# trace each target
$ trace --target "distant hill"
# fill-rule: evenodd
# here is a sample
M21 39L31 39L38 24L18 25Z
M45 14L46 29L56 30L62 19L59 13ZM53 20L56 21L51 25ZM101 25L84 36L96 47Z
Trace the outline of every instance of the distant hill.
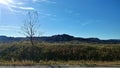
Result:
M21 41L22 39L26 39L25 38L19 37L15 38L13 37L1 36L0 37L0 43L6 43L10 42Z
M35 37L36 40L41 41L53 43L58 42L63 42L76 41L81 42L94 43L107 43L105 44L110 43L112 44L113 42L115 44L120 43L120 40L116 39L104 40L102 40L98 38L83 38L71 36L67 34L63 34L59 35L55 35L47 37ZM17 42L22 40L26 40L29 38L19 37L10 37L4 36L0 36L0 43L6 43L13 42Z

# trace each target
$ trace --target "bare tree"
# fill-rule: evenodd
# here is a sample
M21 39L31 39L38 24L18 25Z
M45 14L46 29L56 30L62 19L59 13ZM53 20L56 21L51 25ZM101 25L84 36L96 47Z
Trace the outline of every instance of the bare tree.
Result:
M39 32L39 26L38 13L35 11L32 11L28 12L24 21L23 20L23 24L21 28L22 32L21 33L25 35L29 40L32 46L31 50L32 48L30 55L31 55L30 59L33 60L34 60L34 55L35 57L34 51L35 43L34 42L34 38L38 36Z
M37 36L38 32L39 28L38 30L39 27L38 14L36 11L31 11L29 12L28 12L24 21L22 28L22 32L25 36L29 38L31 45L34 46L34 37Z

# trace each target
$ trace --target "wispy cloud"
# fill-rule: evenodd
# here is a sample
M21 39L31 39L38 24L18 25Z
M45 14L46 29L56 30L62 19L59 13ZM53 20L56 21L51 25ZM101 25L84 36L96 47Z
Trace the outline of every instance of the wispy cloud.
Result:
M80 16L80 13L72 9L68 9L68 8L64 10L67 14L76 16Z
M92 24L92 22L85 22L80 24L83 26L87 26L86 25Z
M54 18L58 16L56 14L48 13L44 11L38 11L38 13L39 13L41 17L45 18L46 17L54 17Z
M39 2L44 3L49 3L56 4L56 2L55 1L47 0L32 0L33 2L37 2L41 3Z
M99 22L97 21L99 20L87 20L83 22L82 21L81 26L85 26L90 25L94 23L94 24Z
M24 6L25 3L24 3L20 1L19 2L14 0L2 0L4 1L0 1L0 5L4 6L1 8L6 8L11 11L14 12L16 12L24 10L35 10L35 8L28 6Z
M75 11L69 9L65 9L65 12L69 14L71 14Z
M19 9L28 10L34 10L34 8L30 7L18 7Z
M19 30L19 27L17 26L6 26L2 25L4 26L0 26L0 30L3 31L14 31Z
M50 0L33 0L33 2L48 2Z

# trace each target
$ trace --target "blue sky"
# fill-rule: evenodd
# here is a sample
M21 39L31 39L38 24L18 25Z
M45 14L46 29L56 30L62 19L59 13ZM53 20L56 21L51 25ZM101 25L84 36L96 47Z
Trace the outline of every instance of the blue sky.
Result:
M39 21L40 25L41 25L39 30L40 30L43 36L49 36L57 34L69 34L78 37L86 37L84 38L93 37L97 37L103 39L120 39L120 0L0 0L0 35L14 36L15 37L20 36L24 36L18 32L20 32L20 27L23 23L24 17L25 19L25 14L29 11L38 11L39 15Z

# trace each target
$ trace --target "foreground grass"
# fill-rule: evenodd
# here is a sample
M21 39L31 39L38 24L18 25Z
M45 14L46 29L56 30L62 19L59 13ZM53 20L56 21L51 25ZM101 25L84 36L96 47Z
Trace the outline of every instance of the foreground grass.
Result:
M11 61L7 61L1 62L0 60L0 65L7 66L27 66L40 65L73 65L86 66L120 66L120 61L86 61L82 60L80 61L42 61L38 62L28 61L13 61L15 62Z
M17 43L4 44L0 44L0 65L11 66L17 65L15 66L22 66L39 65L71 65L88 66L120 66L120 44L101 44L85 43L81 43L77 44L73 43L37 43L34 47L30 45L30 43L23 43L15 42ZM32 59L35 61L29 61L34 54L34 57ZM53 61L56 60L58 61ZM34 48L34 51L33 49ZM44 61L41 61L42 60Z

